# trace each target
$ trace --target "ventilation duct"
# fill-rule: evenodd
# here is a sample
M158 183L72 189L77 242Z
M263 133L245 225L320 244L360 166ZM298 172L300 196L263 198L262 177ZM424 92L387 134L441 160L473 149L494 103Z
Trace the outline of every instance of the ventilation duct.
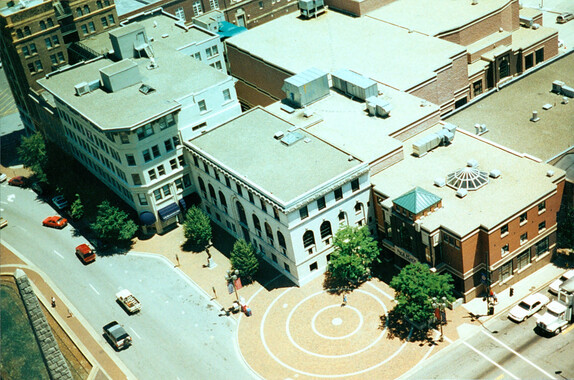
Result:
M376 97L370 97L366 99L367 110L371 116L374 116L386 117L390 116L390 112L393 108L390 103L380 98Z
M342 69L332 74L333 87L352 98L357 98L364 101L368 98L378 96L378 88L376 82L368 78L347 69Z
M286 95L286 100L292 107L302 108L328 95L329 93L328 74L316 68L311 68L291 77L285 79L282 89Z
M413 143L413 154L418 157L425 155L426 153L440 145L446 145L452 142L456 130L456 126L447 122L440 131L423 137Z

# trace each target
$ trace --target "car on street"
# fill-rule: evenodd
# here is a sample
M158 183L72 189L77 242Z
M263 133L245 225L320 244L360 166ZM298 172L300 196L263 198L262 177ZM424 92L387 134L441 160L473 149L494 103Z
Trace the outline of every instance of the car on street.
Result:
M54 197L53 196L52 201L58 210L60 210L64 209L68 206L68 202L64 197L63 195L58 195Z
M61 229L67 226L68 220L60 216L50 216L43 220L42 225L43 223L43 226Z
M566 13L561 13L561 14L557 16L556 21L557 23L561 24L565 23L574 19L574 14L569 12L564 12Z
M77 245L75 252L77 257L85 264L87 264L95 261L96 260L96 256L94 251L91 247L86 244L82 244L78 246Z
M562 275L562 276L550 284L549 288L549 292L553 294L557 295L558 293L559 288L562 283L571 278L574 277L574 270L570 270L566 272Z
M103 329L105 338L108 340L117 351L129 347L132 343L132 338L122 326L116 321L112 321L104 326Z
M11 178L8 182L9 185L14 186L21 187L25 187L27 183L27 178L22 176L18 176Z
M0 218L0 228L3 228L7 226L8 225L8 221L5 218L1 217Z
M0 176L0 183L2 183L6 181L7 177L8 176L4 173L1 173Z
M535 293L528 296L521 301L515 306L511 309L508 315L509 318L517 322L521 322L525 320L534 314L539 311L546 305L551 301L547 296L539 293Z

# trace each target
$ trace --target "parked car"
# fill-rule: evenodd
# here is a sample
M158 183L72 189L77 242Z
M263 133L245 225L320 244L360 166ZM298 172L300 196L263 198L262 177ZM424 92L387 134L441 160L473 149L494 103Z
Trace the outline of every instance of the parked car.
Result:
M1 217L0 218L0 228L3 228L7 226L8 225L8 221L5 218Z
M546 305L550 302L549 297L539 293L535 293L537 294L532 294L526 297L510 310L508 317L512 320L519 322L526 320L526 319L542 309Z
M27 183L27 178L22 176L18 176L11 178L8 182L9 185L14 186L21 187L25 187Z
M91 247L86 244L82 244L78 246L77 245L75 252L77 257L85 264L87 264L95 261L96 260L96 256L94 251Z
M109 323L103 327L104 335L116 350L120 350L129 347L132 343L132 339L126 331L117 321L114 321Z
M562 275L562 276L553 282L552 283L549 287L549 292L556 295L558 294L558 290L561 284L567 280L573 277L574 277L574 270L570 270L566 272Z
M0 183L2 183L6 181L7 177L8 176L4 173L1 173L0 176Z
M561 24L565 23L574 19L574 15L573 13L565 12L567 13L563 13L557 16L556 21L557 23Z
M52 201L58 210L60 210L64 209L68 206L68 202L64 197L63 195L58 195L54 197L53 196Z
M61 229L67 226L67 219L64 218L59 216L51 216L49 217L48 217L42 222L43 226Z

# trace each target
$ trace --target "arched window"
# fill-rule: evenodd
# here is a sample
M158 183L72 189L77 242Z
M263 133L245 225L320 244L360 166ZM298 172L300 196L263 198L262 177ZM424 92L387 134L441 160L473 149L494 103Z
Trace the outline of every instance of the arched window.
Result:
M355 213L358 214L362 212L363 207L362 203L358 202L357 202L354 207Z
M17 38L23 38L23 33L21 29L17 29L16 32Z
M82 9L78 7L76 10L77 16L79 17L83 16L83 14Z
M342 224L346 222L346 215L344 211L340 211L340 213L338 215L338 219L340 224Z
M216 205L217 205L217 199L215 191L212 185L208 183L209 191L212 203Z
M40 21L40 29L43 30L47 29L45 21L41 20L43 21Z
M329 221L324 221L321 225L320 227L321 239L324 240L332 236L332 232L331 225ZM328 243L327 243L325 244L330 244Z
M239 201L236 202L236 206L239 216L240 222L246 226L247 226L247 221L245 211L243 207Z
M311 247L316 244L315 243L314 235L313 231L309 230L308 230L304 233L303 238L303 243L305 248ZM312 253L312 249L311 248L309 253Z
M274 236L272 230L270 226L266 221L265 224L265 230L267 238L270 240L270 244L274 244L273 243Z
M110 1L108 0L104 0L104 5L107 6L105 7L110 6Z
M27 36L31 35L31 31L29 27L30 26L25 26L24 29L24 35Z
M284 249L286 249L286 244L284 236L279 230L277 233L278 242L280 246Z
M252 217L254 225L257 231L259 236L261 236L261 227L259 219L254 213L252 216Z
M102 9L103 7L103 5L101 1L99 0L96 2L97 6L98 9Z
M88 5L84 5L84 12L85 14L89 14L90 12L89 6Z
M53 27L54 25L54 23L52 19L50 18L48 18L47 21L48 27Z
M207 197L206 192L206 188L204 182L201 178L202 177L198 177L198 181L199 183L200 189L205 197Z
M220 191L219 190L219 194L220 202L226 214L227 212L228 214L227 203L224 194Z

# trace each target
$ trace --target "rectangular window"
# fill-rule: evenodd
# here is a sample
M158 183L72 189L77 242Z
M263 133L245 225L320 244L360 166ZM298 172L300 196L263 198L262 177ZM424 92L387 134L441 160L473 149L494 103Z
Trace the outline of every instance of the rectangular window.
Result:
M507 263L503 265L502 265L500 274L501 282L503 282L510 278L512 275L512 260Z
M59 39L57 35L53 35L52 38L52 42L54 46L58 46L59 44Z
M50 38L45 38L45 42L46 46L47 49L51 49L52 47L52 42Z
M156 158L160 156L161 155L160 152L158 145L156 145L152 147L152 149L153 157Z
M263 9L263 1L259 1L259 8L262 9Z
M129 166L135 166L136 164L135 158L133 154L125 154L128 165Z
M43 70L43 68L42 64L40 60L39 60L35 61L36 72L37 70L38 72Z
M27 46L22 46L22 52L25 57L29 56L30 54L29 50Z
M230 180L229 177L226 176L225 179L226 186L229 188L231 188Z
M215 68L219 70L223 69L222 68L221 62L220 61L216 61L215 64Z
M176 159L172 159L168 162L170 163L170 167L172 170L176 170L178 166L177 163Z
M527 222L527 213L524 213L520 215L520 223L521 225Z
M158 168L158 172L159 176L162 176L166 174L165 169L163 165L159 165Z
M106 18L107 17L102 17L101 20L102 25L104 28L108 26L108 22Z
M338 187L340 188L335 189L334 194L337 201L343 198L343 194L342 187Z
M473 90L474 96L476 96L482 93L482 80L479 80L473 83Z
M212 10L219 9L218 0L210 0L209 3L210 3L210 7Z
M523 233L520 237L520 244L525 244L523 243L527 242L528 238L528 234L527 233Z
M65 60L65 58L63 52L58 52L57 55L59 62L64 62Z
M199 108L200 112L204 112L207 111L206 103L205 100L200 100L198 103Z
M132 175L132 180L135 186L136 185L140 185L142 184L141 179L139 175L140 174L132 174L131 177Z
M148 203L147 198L145 194L138 193L139 204L140 203L142 205L148 205Z
M360 180L356 179L351 182L352 191L354 191L352 192L358 191L360 187L359 185L359 181Z
M162 188L162 189L164 196L168 196L172 193L171 192L169 185L164 185Z
M536 248L536 254L539 255L543 254L547 252L549 248L549 238L547 237L537 243Z
M191 185L191 183L190 178L188 174L186 174L182 177L185 188L190 187Z
M317 262L313 262L315 263L310 264L309 268L311 272L317 270L318 270L318 266Z
M179 191L184 189L183 183L181 178L179 178L174 181L174 182L176 186L176 189Z
M208 59L209 58L212 57L212 52L211 48L207 48L205 51Z
M196 53L195 53L193 57L197 60L201 61L201 54L202 53L198 52Z
M223 89L223 93L224 101L227 101L231 99L230 91L229 89L225 89L224 91Z
M202 5L200 1L194 1L192 7L194 14L194 16L198 16L202 14L203 12Z
M307 206L305 206L300 209L299 210L301 221L309 216L308 211L308 210Z
M286 263L284 263L284 267L285 271L290 273L290 268L288 264Z
M544 61L544 48L538 49L540 50L535 51L535 54L536 64L538 64Z
M183 7L178 7L175 12L175 16L181 20L182 21L186 21L186 19L184 9Z
M520 270L526 267L530 262L530 252L528 249L527 251L521 254L517 257L517 269Z
M88 33L88 29L86 24L82 24L84 25L81 25L81 28L84 35L87 35Z
M504 255L508 254L509 250L509 246L507 243L506 245L502 246L501 251L502 256L504 256Z
M546 226L546 222L545 221L541 221L543 222L539 223L538 228L538 232L543 232L541 231L545 230Z
M173 150L173 144L171 139L168 139L167 141L166 139L164 143L165 145L166 152L168 152L172 150Z
M162 199L162 195L160 189L155 189L153 193L156 201L160 200Z
M155 169L152 169L148 171L148 174L151 181L155 180L156 178L157 180L157 175Z
M149 149L147 149L142 152L144 162L148 163L147 162L151 161L151 155Z
M279 221L280 219L278 210L275 208L273 208L274 218Z
M267 213L267 210L265 202L264 203L263 198L260 198L261 209L266 213Z
M179 155L181 156L178 156L178 160L179 164L181 167L185 167L186 165L185 159L183 155Z
M501 227L501 237L506 236L508 233L508 226L507 224Z
M542 202L538 204L538 212L540 213L544 212L546 208L545 201L542 201Z
M318 209L321 210L325 208L326 206L326 204L325 197L322 197L317 200Z
M108 20L110 25L113 25L115 23L114 16L112 15L108 15Z
M533 67L534 63L534 54L532 53L525 56L525 69L529 69Z
M56 55L50 55L50 57L52 65L57 65L58 61L57 60Z
M130 144L129 137L128 133L124 132L120 132L119 136L122 144Z
M254 198L252 193L250 192L248 192L248 197L250 202L253 203L254 203Z

